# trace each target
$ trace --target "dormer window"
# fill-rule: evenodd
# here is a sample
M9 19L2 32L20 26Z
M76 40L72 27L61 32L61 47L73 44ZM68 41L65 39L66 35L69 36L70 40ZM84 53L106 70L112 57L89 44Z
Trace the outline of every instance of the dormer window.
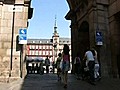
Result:
M31 42L34 43L35 43L35 41Z
M39 43L42 43L42 41L39 41Z

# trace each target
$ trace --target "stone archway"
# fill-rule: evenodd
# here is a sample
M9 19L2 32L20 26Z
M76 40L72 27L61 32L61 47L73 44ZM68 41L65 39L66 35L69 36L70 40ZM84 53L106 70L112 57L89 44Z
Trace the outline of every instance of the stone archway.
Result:
M113 64L112 62L113 67L114 67L112 71L113 71L114 78L115 77L117 77L115 73L118 73L120 79L120 45L119 47L120 43L120 40L119 42L120 38L120 30L119 32L120 28L120 13L119 11L116 15L115 13L115 19L114 28L114 32L110 32L112 33L112 42L111 40L112 44L111 42L112 50L112 57L113 59L112 60ZM119 71L116 71L117 70Z
M89 34L89 23L87 21L83 21L80 26L78 30L78 44L80 52L79 52L81 56L81 58L83 58L86 48L90 47Z

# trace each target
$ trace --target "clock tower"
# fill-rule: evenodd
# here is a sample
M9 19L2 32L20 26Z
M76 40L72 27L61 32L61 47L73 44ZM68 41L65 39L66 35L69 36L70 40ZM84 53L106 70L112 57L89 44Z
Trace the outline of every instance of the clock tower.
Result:
M54 32L52 37L53 41L53 49L54 47L53 52L53 57L54 61L56 61L58 53L60 52L58 52L59 50L59 33L58 35L57 30L56 19L56 15L55 18L55 19Z

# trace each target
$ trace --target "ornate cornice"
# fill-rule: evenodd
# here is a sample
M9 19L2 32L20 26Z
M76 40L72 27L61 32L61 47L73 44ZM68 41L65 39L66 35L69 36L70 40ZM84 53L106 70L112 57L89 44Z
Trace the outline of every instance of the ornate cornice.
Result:
M74 17L72 16L75 16L75 14L74 10L70 10L66 15L65 18L68 20L72 20L70 19Z
M17 0L0 0L0 4L15 4L15 1ZM27 6L30 6L32 0L23 0L23 4ZM18 2L17 4L19 4ZM20 2L20 4L21 4L21 3Z
M30 6L32 0L25 0L24 3L25 5L29 5Z
M14 4L16 2L13 0L0 0L0 4Z

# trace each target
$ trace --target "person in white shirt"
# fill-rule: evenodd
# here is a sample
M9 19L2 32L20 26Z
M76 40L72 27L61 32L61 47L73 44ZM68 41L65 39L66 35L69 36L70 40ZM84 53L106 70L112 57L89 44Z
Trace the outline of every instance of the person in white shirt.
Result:
M45 61L46 69L46 73L50 73L49 72L50 61L47 55Z
M93 84L94 84L94 70L95 60L93 54L90 49L87 49L87 51L85 53L83 60L87 59L86 60L86 66L88 66L90 78L90 83Z
M97 56L97 52L93 47L92 50L94 57L95 61L94 74L95 80L98 80L100 77L99 70L100 68Z

